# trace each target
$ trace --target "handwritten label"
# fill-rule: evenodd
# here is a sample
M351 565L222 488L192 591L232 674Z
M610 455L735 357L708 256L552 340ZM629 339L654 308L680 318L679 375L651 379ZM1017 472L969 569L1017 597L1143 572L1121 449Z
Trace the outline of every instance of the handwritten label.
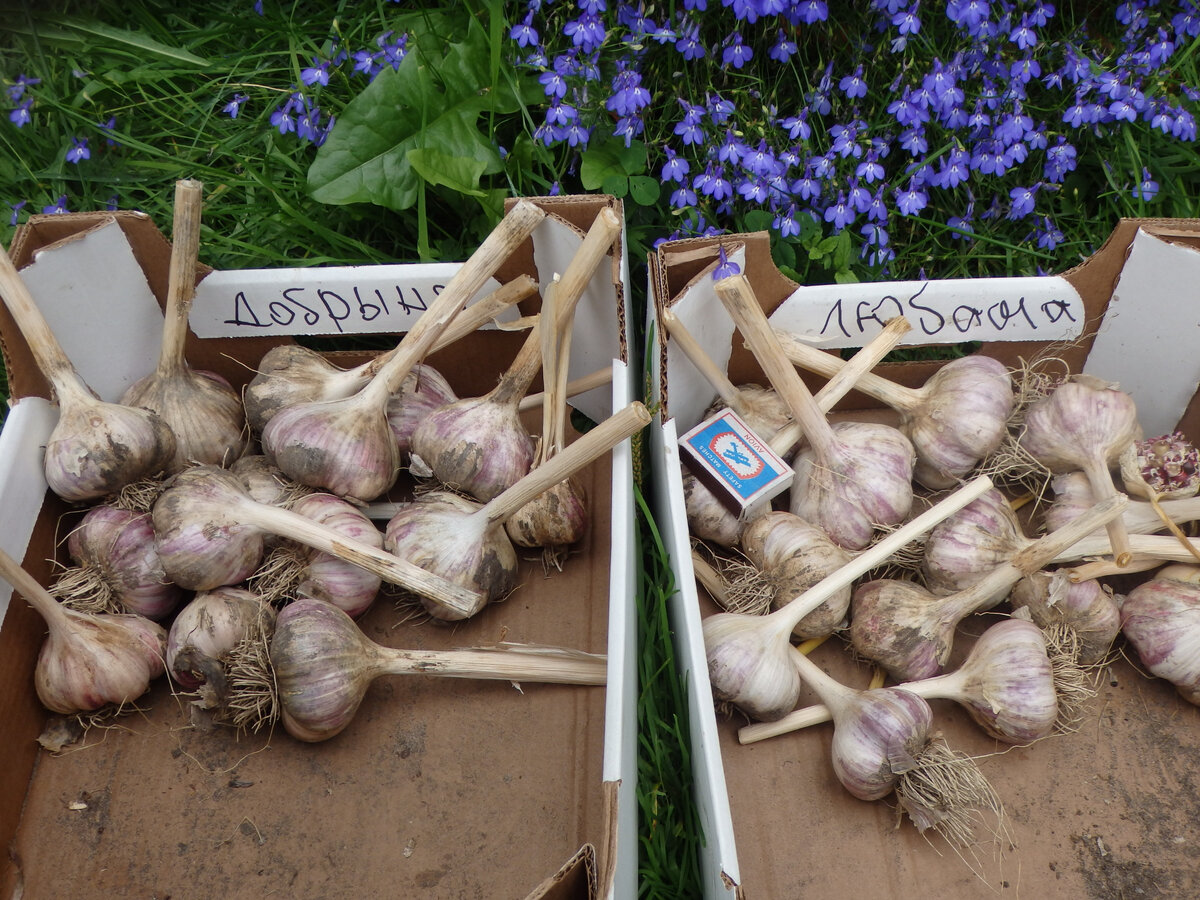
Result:
M189 319L192 328L199 337L222 337L309 334L358 334L407 332L460 268L458 263L435 264L214 271L199 283ZM492 279L477 295L482 297L500 285Z
M888 320L903 314L913 325L903 344L933 344L975 341L1070 340L1080 335L1085 316L1082 299L1069 282L1058 276L1045 277L961 279L842 285L801 286L769 317L772 325L826 348L857 347L874 337Z

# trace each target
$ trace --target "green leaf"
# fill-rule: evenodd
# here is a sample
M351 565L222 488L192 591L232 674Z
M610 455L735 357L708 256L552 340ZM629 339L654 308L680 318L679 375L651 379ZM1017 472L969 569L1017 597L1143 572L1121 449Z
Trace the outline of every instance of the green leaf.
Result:
M477 197L485 197L485 192L480 189L480 179L484 171L485 163L469 158L450 156L432 148L416 148L406 153L406 160L419 175L430 185L447 187L462 194Z
M622 174L613 173L605 176L600 185L600 190L604 193L609 194L618 198L622 198L626 196L629 190L629 178Z
M16 16L10 16L5 24L6 29L10 28L14 33L33 34L40 40L59 41L74 43L78 40L91 49L107 44L116 47L124 47L142 56L148 55L161 58L175 63L201 67L209 66L209 61L186 50L166 45L141 33L82 19L76 16L39 12L37 18L39 26L32 30L24 27ZM61 32L40 27L40 23L51 23L65 29Z
M593 191L600 189L605 179L611 176L625 176L626 174L617 156L610 145L592 145L581 154L580 175L582 185L586 190Z
M755 209L747 212L744 217L744 229L749 232L766 231L770 229L773 218L773 214L765 210Z
M661 184L653 177L642 175L638 175L628 178L630 195L635 202L642 206L653 206L659 199L661 192Z
M414 150L433 150L449 158L472 161L480 176L501 171L503 166L495 141L481 131L478 122L481 113L513 113L519 106L508 79L500 78L494 85L489 74L487 36L472 18L462 41L448 43L430 30L410 37L409 50L397 71L386 67L366 89L347 106L308 171L308 187L314 200L335 205L365 202L400 211L412 207L424 177L413 165L408 155Z

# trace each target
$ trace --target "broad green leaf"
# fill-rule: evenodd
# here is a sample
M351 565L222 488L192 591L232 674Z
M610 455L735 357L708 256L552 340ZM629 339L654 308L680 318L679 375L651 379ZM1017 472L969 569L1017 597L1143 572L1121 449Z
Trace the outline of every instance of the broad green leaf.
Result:
M755 209L747 212L744 217L744 224L745 230L749 232L764 231L769 230L773 217L771 213L765 210Z
M649 176L637 175L629 178L629 189L630 195L637 204L644 206L652 206L658 201L661 191L661 185L657 180Z
M602 192L618 198L622 198L626 196L629 190L629 178L622 174L610 174L605 177L599 187Z
M487 37L473 19L463 41L446 43L431 31L410 38L408 51L398 70L386 69L346 107L308 171L308 184L312 197L320 202L336 205L365 202L400 211L413 206L422 177L410 161L409 153L414 150L433 150L450 157L473 161L482 175L502 171L502 161L494 141L482 132L478 121L484 112L503 114L516 111L519 102L503 77L494 88L488 71Z
M432 185L441 185L463 194L482 198L485 194L479 187L485 164L480 161L468 158L450 156L430 148L416 148L406 153L406 160L426 182Z
M74 43L77 38L92 48L106 44L127 49L141 55L150 55L181 64L200 67L209 66L209 61L186 50L166 45L141 33L118 28L68 15L40 12L36 16L38 25L44 22L51 23L62 28L62 32L36 27L33 31L40 40L64 40ZM12 21L5 23L18 33L31 33L23 27L15 16Z
M593 191L601 188L606 178L613 176L623 176L627 174L624 170L616 154L612 145L596 144L587 148L581 155L580 174L581 182L586 190Z

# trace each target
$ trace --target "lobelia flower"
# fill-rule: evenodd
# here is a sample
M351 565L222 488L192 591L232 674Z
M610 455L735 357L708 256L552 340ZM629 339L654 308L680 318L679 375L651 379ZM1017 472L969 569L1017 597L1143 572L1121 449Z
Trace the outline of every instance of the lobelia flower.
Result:
M90 150L88 146L88 138L82 138L72 137L72 146L66 151L65 158L66 162L78 165L82 160L90 158Z
M753 57L753 50L744 44L740 32L734 32L731 36L731 42L724 50L722 54L722 61L724 65L739 69L743 68Z
M222 111L232 119L236 119L240 112L241 107L248 99L248 95L239 93L235 93L234 97L222 107Z
M1009 193L1011 205L1007 218L1011 220L1015 220L1026 217L1033 212L1035 201L1035 196L1040 186L1036 184L1031 187L1024 187L1020 186L1012 188Z
M9 204L12 211L9 223L13 227L17 226L20 211L27 203L26 199L13 203Z
M60 214L69 212L67 205L67 196L64 194L59 196L58 200L53 204L45 206L41 210L43 214Z
M31 121L32 117L30 112L33 102L33 98L31 97L26 99L9 113L9 119L16 127L20 128Z
M1135 185L1131 193L1134 199L1142 200L1148 202L1153 200L1157 195L1159 188L1159 184L1153 179L1151 174L1147 168L1143 167L1142 172L1142 179L1139 184Z
M719 281L724 278L739 274L742 268L735 262L729 260L722 244L718 246L718 264L712 274L713 281Z
M323 86L327 86L330 80L329 71L330 61L321 61L314 57L312 60L312 65L301 70L300 77L303 84L310 86L317 84Z

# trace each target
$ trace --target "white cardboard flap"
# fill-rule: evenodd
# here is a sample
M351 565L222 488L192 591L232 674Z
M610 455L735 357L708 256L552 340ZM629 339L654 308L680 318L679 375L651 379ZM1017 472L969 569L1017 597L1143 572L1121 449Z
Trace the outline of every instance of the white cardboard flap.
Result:
M1200 382L1200 249L1168 242L1139 229L1132 243L1097 336L1084 367L1084 372L1117 384L1134 398L1140 423L1147 438L1172 432Z

